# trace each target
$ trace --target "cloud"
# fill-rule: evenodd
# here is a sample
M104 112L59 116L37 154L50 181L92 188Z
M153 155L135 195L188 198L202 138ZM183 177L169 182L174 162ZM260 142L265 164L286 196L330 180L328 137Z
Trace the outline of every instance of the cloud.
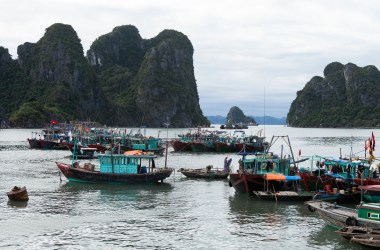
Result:
M131 24L138 28L142 37L146 39L152 38L165 29L174 29L187 35L194 47L194 65L201 107L205 115L225 115L232 106L239 106L246 114L257 115L264 112L264 98L266 114L279 117L285 117L296 94L314 75L322 76L324 67L331 62L338 61L344 64L351 62L360 66L379 65L379 55L380 34L377 30L380 22L380 3L376 1L341 0L331 1L327 0L313 1L291 0L240 0L230 1L226 0L192 1L187 2L171 0L154 1L148 0L117 1L83 0L79 1L69 0L24 0L14 1L0 0L3 11L0 17L0 28L2 32L0 39L0 45L9 49L15 59L17 46L26 42L37 42L43 35L46 28L57 22L69 24L76 30L86 52L97 37L110 32L116 26Z

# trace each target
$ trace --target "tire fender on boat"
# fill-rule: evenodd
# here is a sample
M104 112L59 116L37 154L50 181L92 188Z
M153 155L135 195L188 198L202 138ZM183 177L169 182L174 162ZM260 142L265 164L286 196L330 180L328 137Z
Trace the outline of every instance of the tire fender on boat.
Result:
M229 183L229 187L232 187L233 186L231 181L227 182Z
M351 216L352 217L348 217L346 220L346 225L349 226L357 226L358 224L358 223L357 219Z
M309 205L308 206L308 210L311 212L315 212L316 209L313 207Z

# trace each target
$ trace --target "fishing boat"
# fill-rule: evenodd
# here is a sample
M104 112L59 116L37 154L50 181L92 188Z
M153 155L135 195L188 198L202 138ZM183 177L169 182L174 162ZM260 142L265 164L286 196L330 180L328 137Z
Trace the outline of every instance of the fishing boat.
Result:
M8 195L9 200L14 201L27 201L29 200L28 193L25 186L21 188L17 186L14 186L10 192L7 192L7 197Z
M225 172L224 170L212 169L212 166L207 166L206 168L192 169L186 169L182 168L177 171L179 172L187 177L192 178L212 179L227 179L229 172Z
M345 238L350 239L355 236L365 234L376 234L380 236L380 230L369 227L351 226L347 226L335 231L335 232Z
M155 183L163 180L169 177L174 169L165 167L163 168L156 168L154 159L158 157L153 154L146 154L139 150L135 151L128 151L123 154L113 155L115 154L102 154L98 155L99 165L99 169L93 164L87 163L82 166L76 161L71 164L56 162L56 164L61 172L69 181L76 182L101 183L123 184L144 183Z
M360 235L356 235L351 238L351 241L362 245L373 247L380 248L380 235L376 234L362 234Z
M295 175L295 168L294 164L296 164L290 145L290 140L288 136L273 136L269 147L263 154L245 152L245 151L239 153L242 157L242 158L239 164L239 170L230 173L229 182L229 186L234 188L237 192L253 194L253 191L261 191L265 190L265 175L271 173L284 174L282 175L288 176ZM286 144L290 146L291 157L284 155L276 155L269 151L278 139L283 139ZM271 184L272 189L277 191L286 190L286 182L282 181L272 181Z
M323 189L326 185L330 185L331 189L335 188L338 190L352 190L353 187L357 188L357 183L354 182L355 174L362 163L357 161L353 161L346 159L335 159L331 157L312 155L314 156L303 156L310 159L310 167L304 167L306 166L301 167L297 175L301 176L301 181L300 183L302 188L307 191L313 191L318 192Z
M314 212L316 211L320 216L323 219L329 224L338 227L352 226L371 227L376 229L380 229L380 204L376 203L362 203L355 209L342 206L319 200L313 200L305 202L308 207L309 211Z
M358 188L364 191L363 194L363 199L369 202L380 202L380 185L368 185L366 186L359 186Z
M280 174L266 174L264 178L265 180L266 191L254 191L253 193L258 197L264 200L287 201L301 201L310 200L314 195L310 192L299 191L299 182L301 178L298 176L287 176ZM272 189L270 181L280 181L287 182L285 190L277 191Z

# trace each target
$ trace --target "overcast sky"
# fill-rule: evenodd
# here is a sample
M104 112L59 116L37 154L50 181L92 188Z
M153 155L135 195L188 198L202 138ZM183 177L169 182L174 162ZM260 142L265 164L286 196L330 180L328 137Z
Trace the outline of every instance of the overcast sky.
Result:
M130 24L138 28L143 39L151 39L165 29L173 29L184 33L192 42L194 49L194 66L201 106L204 115L226 115L232 106L237 106L247 115L285 117L296 94L315 75L323 76L324 67L331 62L337 61L346 64L351 62L361 67L368 65L380 66L380 1L322 0L230 0L194 0L190 1L158 0L22 0L14 1L0 0L1 11L0 20L0 46L8 48L13 58L17 58L17 46L26 42L37 42L43 35L46 28L55 23L70 24L76 31L86 52L97 37L110 32L117 26Z

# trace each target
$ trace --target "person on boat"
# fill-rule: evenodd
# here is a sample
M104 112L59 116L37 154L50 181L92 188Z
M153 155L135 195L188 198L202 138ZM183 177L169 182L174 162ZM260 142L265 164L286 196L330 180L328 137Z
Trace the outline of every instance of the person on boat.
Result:
M360 178L365 177L363 176L364 172L364 165L360 164L359 166L358 164L357 177Z
M232 161L231 157L228 161L228 157L225 157L224 164L224 171L225 173L229 173L230 171L230 165Z
M320 162L318 161L317 160L315 165L318 170L320 167Z
M242 159L239 159L238 164L239 162L239 173L243 173L244 169L244 164Z
M377 172L378 168L376 162L375 164L374 160L371 160L370 165L370 172L369 176L372 178L378 178L377 176Z
M347 178L348 180L352 180L351 169L352 169L351 164L348 163L346 168Z
M339 168L339 167L338 163L335 163L331 170L332 173L334 174L338 174Z
M267 172L271 172L273 168L273 165L271 161L269 159L267 162Z

